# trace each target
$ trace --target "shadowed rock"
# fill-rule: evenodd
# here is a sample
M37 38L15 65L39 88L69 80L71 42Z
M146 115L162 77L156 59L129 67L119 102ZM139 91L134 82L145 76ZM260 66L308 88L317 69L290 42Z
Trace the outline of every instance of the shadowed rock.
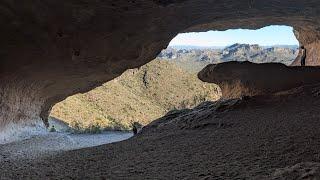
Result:
M276 180L292 179L301 180L313 180L320 179L320 163L310 162L306 162L304 163L299 163L293 166L279 169L276 170L271 179Z
M200 79L205 82L214 83L219 85L222 91L222 96L225 98L235 98L245 96L250 96L270 94L309 84L318 83L320 79L320 67L289 67L279 63L272 63L256 64L246 61L248 62L229 62L218 64L210 64L197 74Z
M0 59L0 129L12 122L17 123L43 120L46 124L51 107L56 103L71 95L82 92L86 92L118 76L127 69L139 67L155 58L160 51L166 47L174 36L181 32L220 30L239 28L257 29L269 25L288 25L294 27L296 36L299 42L307 48L307 54L306 65L320 65L319 55L320 49L319 43L320 35L319 15L320 3L316 1L307 1L295 0L285 1L273 0L265 1L261 0L241 1L237 0L219 1L197 0L155 0L151 1L139 0L98 1L50 0L38 0L20 1L6 0L0 2Z

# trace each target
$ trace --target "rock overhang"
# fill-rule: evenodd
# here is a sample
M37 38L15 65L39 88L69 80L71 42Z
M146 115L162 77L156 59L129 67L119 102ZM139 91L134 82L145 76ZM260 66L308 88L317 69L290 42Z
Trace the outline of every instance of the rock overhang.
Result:
M149 1L135 0L129 1L121 0L117 1L87 0L76 1L72 0L59 0L55 1L43 0L21 1L7 0L0 3L0 24L2 28L0 35L0 126L3 127L10 122L18 122L41 119L45 122L51 107L56 103L73 94L87 91L118 76L127 69L138 67L152 60L170 41L174 36L181 32L234 29L241 28L257 29L269 25L288 25L294 27L297 38L308 50L307 65L319 65L319 50L320 26L319 22L320 10L320 3L316 1L282 1L272 0L268 1L258 0L239 1L235 0L214 1L200 0L159 0Z
M197 74L200 79L205 82L218 84L222 91L222 97L225 99L239 98L249 96L270 95L300 87L319 83L320 73L320 68L312 66L308 67L287 66L280 63L266 63L256 64L248 61L242 62L230 61L232 62L228 62L217 64L212 64L207 66Z

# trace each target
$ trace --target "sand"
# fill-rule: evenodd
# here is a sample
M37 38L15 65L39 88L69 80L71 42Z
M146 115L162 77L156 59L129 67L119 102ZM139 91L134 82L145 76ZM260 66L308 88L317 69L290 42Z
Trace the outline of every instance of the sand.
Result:
M68 151L78 149L97 146L101 145L121 141L130 138L133 134L129 132L106 131L100 134L73 134L64 132L44 133L40 133L31 137L24 139L18 140L14 142L4 144L0 144L0 161L6 161L27 160L25 159L32 160L54 155L64 151Z
M320 145L320 86L308 86L310 87L299 88L279 95L247 98L221 103L208 103L194 109L174 112L144 128L140 134L127 140L100 146L68 151L63 151L44 157L33 159L8 159L2 157L0 168L0 179L273 179L319 179Z

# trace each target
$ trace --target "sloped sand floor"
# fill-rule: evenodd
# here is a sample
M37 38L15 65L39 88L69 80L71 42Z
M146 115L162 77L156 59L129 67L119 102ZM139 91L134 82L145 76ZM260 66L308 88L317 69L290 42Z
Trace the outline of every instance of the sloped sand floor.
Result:
M125 141L89 148L64 152L47 157L34 160L10 160L1 162L0 169L0 178L5 179L100 179L238 179L269 179L273 176L279 179L298 179L298 177L312 177L320 174L317 164L320 160L320 86L314 86L297 89L282 95L258 97L219 104L203 105L193 110L189 110L173 113L153 123L144 129L141 134ZM287 170L280 169L288 166Z
M58 153L62 151L66 151L101 145L120 141L125 140L133 136L131 132L106 131L100 134L74 134L63 132L58 132L42 134L35 135L29 138L5 144L0 144L0 162L17 160L30 159L30 160L35 159L42 158L46 156L51 156Z

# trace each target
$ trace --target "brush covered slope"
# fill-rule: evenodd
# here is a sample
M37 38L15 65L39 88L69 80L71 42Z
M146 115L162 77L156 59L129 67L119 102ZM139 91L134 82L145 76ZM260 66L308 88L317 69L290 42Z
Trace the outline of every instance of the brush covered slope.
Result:
M86 127L97 124L101 127L115 129L126 129L130 128L131 123L136 121L145 124L164 115L168 111L175 109L191 108L206 100L217 100L220 96L220 91L218 85L204 83L199 80L195 73L191 73L179 67L172 62L155 60L150 63L138 69L132 69L127 71L117 78L85 94L79 94L70 97L54 106L50 116L66 121L72 126L79 126Z

